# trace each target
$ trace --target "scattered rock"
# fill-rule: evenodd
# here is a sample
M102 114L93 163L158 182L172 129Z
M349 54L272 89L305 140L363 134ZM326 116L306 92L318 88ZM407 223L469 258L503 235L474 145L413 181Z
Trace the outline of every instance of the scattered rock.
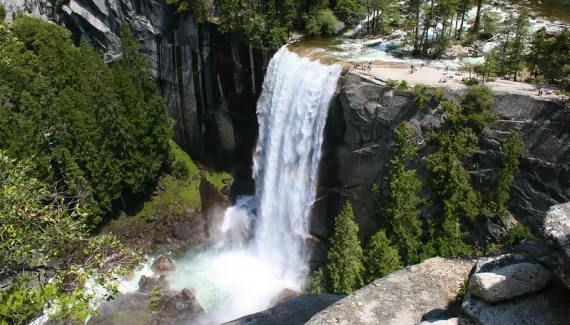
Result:
M547 213L544 224L544 235L547 245L554 254L556 261L554 268L555 273L559 276L567 287L570 288L570 202L567 203L556 205L550 208Z
M143 293L147 293L147 294L154 289L158 284L158 280L154 278L142 275L138 283L139 289L138 291Z
M473 322L469 319L463 316L461 317L456 317L443 320L425 321L415 324L417 325L473 325Z
M288 288L286 288L282 290L272 299L272 305L279 304L287 301L297 297L299 296L299 292L296 291Z
M185 209L186 213L193 214L197 212L196 209L195 209L191 207L188 207Z
M153 242L159 244L165 244L167 241L167 235L165 231L163 230L156 230L153 237Z
M393 273L383 278L377 280L334 304L313 317L306 325L313 325L328 324L327 320L336 319L339 324L362 325L389 325L414 324L421 321L424 315L433 310L445 310L455 299L460 286L464 283L476 261L470 259L444 258L436 257Z
M162 275L172 272L176 270L176 267L174 263L171 259L164 257L160 257L154 261L151 267L152 270L155 274Z
M493 272L485 272L476 274L471 277L468 288L472 294L489 302L495 302L510 299L514 297L536 292L541 290L547 285L551 278L551 272L540 265L526 262L524 263L512 264Z
M183 222L174 226L173 231L173 236L178 239L183 240L190 238L193 229L192 228L192 224L189 222Z

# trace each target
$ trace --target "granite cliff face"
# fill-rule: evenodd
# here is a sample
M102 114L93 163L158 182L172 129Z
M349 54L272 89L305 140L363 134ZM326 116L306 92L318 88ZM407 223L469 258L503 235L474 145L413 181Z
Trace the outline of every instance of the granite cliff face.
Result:
M419 111L415 106L412 91L391 90L378 81L349 71L343 78L336 103L331 109L327 126L327 140L321 165L321 180L312 228L314 237L327 238L331 235L333 217L337 214L347 198L351 201L363 237L374 232L376 226L368 216L374 211L373 183L381 184L387 171L386 165L392 157L393 143L392 129L402 121L409 121L415 126L418 142L424 142L428 132L443 122L443 113L439 110ZM567 163L570 156L570 112L566 111L563 104L524 94L495 93L492 110L499 115L499 119L482 139L479 151L475 154L470 171L474 184L480 188L492 184L493 169L497 164L500 157L500 143L511 129L518 130L524 142L527 155L522 159L519 172L512 189L509 209L515 219L529 225L537 232L543 225L547 210L553 205L570 201L570 169ZM497 223L492 223L487 220L478 220L471 225L475 241L508 229L515 221L511 217ZM327 252L323 243L316 252L314 263L324 262L323 252ZM421 178L426 173L424 159L420 159L417 167ZM434 210L424 207L421 216L429 218ZM430 150L429 146L420 153L421 158L429 155ZM459 98L460 92L450 92L448 96Z
M240 165L250 166L251 153L257 134L257 120L255 114L255 102L262 85L264 70L268 61L267 55L220 34L214 25L209 23L198 24L193 16L177 16L163 0L71 0L67 2L52 0L0 0L6 9L8 19L12 19L15 13L21 12L60 24L72 31L75 41L83 37L104 53L105 60L112 61L121 58L120 26L123 20L131 26L137 39L142 43L144 52L150 59L152 76L156 81L168 107L168 111L176 123L174 127L174 140L186 151L204 163L226 168L238 161Z

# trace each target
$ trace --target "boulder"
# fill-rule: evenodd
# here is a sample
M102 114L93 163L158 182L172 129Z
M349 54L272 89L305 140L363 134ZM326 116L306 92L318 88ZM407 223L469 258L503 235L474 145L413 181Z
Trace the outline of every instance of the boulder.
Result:
M158 280L154 278L145 276L146 275L142 275L138 283L139 289L138 291L143 293L147 293L147 294L154 289L155 289L158 284Z
M556 205L550 208L547 213L544 224L544 236L546 240L548 248L554 253L555 261L554 271L561 279L566 286L566 287L570 288L570 202L562 204Z
M344 297L343 295L321 294L307 294L298 297L278 305L272 308L225 323L223 325L297 325L304 324L314 315Z
M506 266L493 272L485 272L476 274L471 277L468 288L472 294L489 302L495 302L510 299L514 297L536 292L541 290L547 285L551 278L551 274L549 270L538 264L524 262Z
M192 236L193 232L193 228L191 223L189 222L182 222L173 226L173 236L178 239L183 240L188 239Z
M416 325L473 325L473 322L468 318L464 316L460 317L455 317L447 319L441 320L427 321L423 321L419 323L415 324Z
M162 275L172 272L176 270L176 266L172 260L168 258L164 257L160 257L154 261L151 267L152 270L155 274Z
M167 243L167 235L165 231L163 230L156 230L153 237L153 242L157 244L163 244Z
M570 292L560 283L553 282L546 289L538 293L516 297L510 300L494 303L488 303L474 296L467 297L463 305L463 311L474 320L476 324L487 325L533 324L547 325L567 325L570 318Z
M426 314L436 310L446 310L450 304L455 301L459 288L466 280L476 261L470 259L448 258L437 257L409 267L377 280L332 305L312 318L306 325L335 324L366 325L389 325L414 324L421 321Z

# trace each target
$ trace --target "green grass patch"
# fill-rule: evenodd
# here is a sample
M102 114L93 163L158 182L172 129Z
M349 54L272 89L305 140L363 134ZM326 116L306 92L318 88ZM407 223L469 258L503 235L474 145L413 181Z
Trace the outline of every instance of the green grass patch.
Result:
M219 190L225 187L227 183L231 183L233 179L230 174L223 172L206 171L193 162L189 155L185 152L173 141L171 141L171 153L173 160L172 164L174 167L173 175L167 174L163 175L158 183L157 189L151 198L145 202L141 211L136 214L142 218L147 218L154 215L158 218L168 215L172 215L184 213L186 208L190 207L196 209L200 208L201 203L199 187L201 176L204 176Z

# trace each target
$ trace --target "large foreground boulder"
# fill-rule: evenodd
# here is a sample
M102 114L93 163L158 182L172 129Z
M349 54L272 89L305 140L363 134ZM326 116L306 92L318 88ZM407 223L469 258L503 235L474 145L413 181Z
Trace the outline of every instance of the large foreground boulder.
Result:
M460 287L467 279L476 261L470 259L448 258L437 257L409 267L377 280L336 303L313 317L307 324L312 325L332 324L361 325L405 325L414 324L421 321L425 314L446 310L456 298Z
M524 262L506 266L494 272L484 272L473 275L469 283L469 289L472 294L489 302L495 302L509 299L526 294L533 293L541 290L547 285L551 278L551 272L539 264Z
M570 288L570 202L551 207L547 213L544 224L544 236L547 242L549 249L553 252L556 259L554 270L568 288Z
M317 295L311 294L303 295L276 306L270 309L254 314L246 316L224 324L225 325L298 325L303 324L307 321L314 315L344 297L343 295L321 294Z
M537 290L542 289L551 277L548 270L524 255L511 254L480 260L477 264L473 272L464 301L462 305L463 312L474 320L476 324L489 325L524 324L541 324L558 325L567 324L570 317L570 295L567 289L554 280L538 293L532 293ZM544 277L545 279L536 279L536 277ZM502 280L493 284L498 278Z

